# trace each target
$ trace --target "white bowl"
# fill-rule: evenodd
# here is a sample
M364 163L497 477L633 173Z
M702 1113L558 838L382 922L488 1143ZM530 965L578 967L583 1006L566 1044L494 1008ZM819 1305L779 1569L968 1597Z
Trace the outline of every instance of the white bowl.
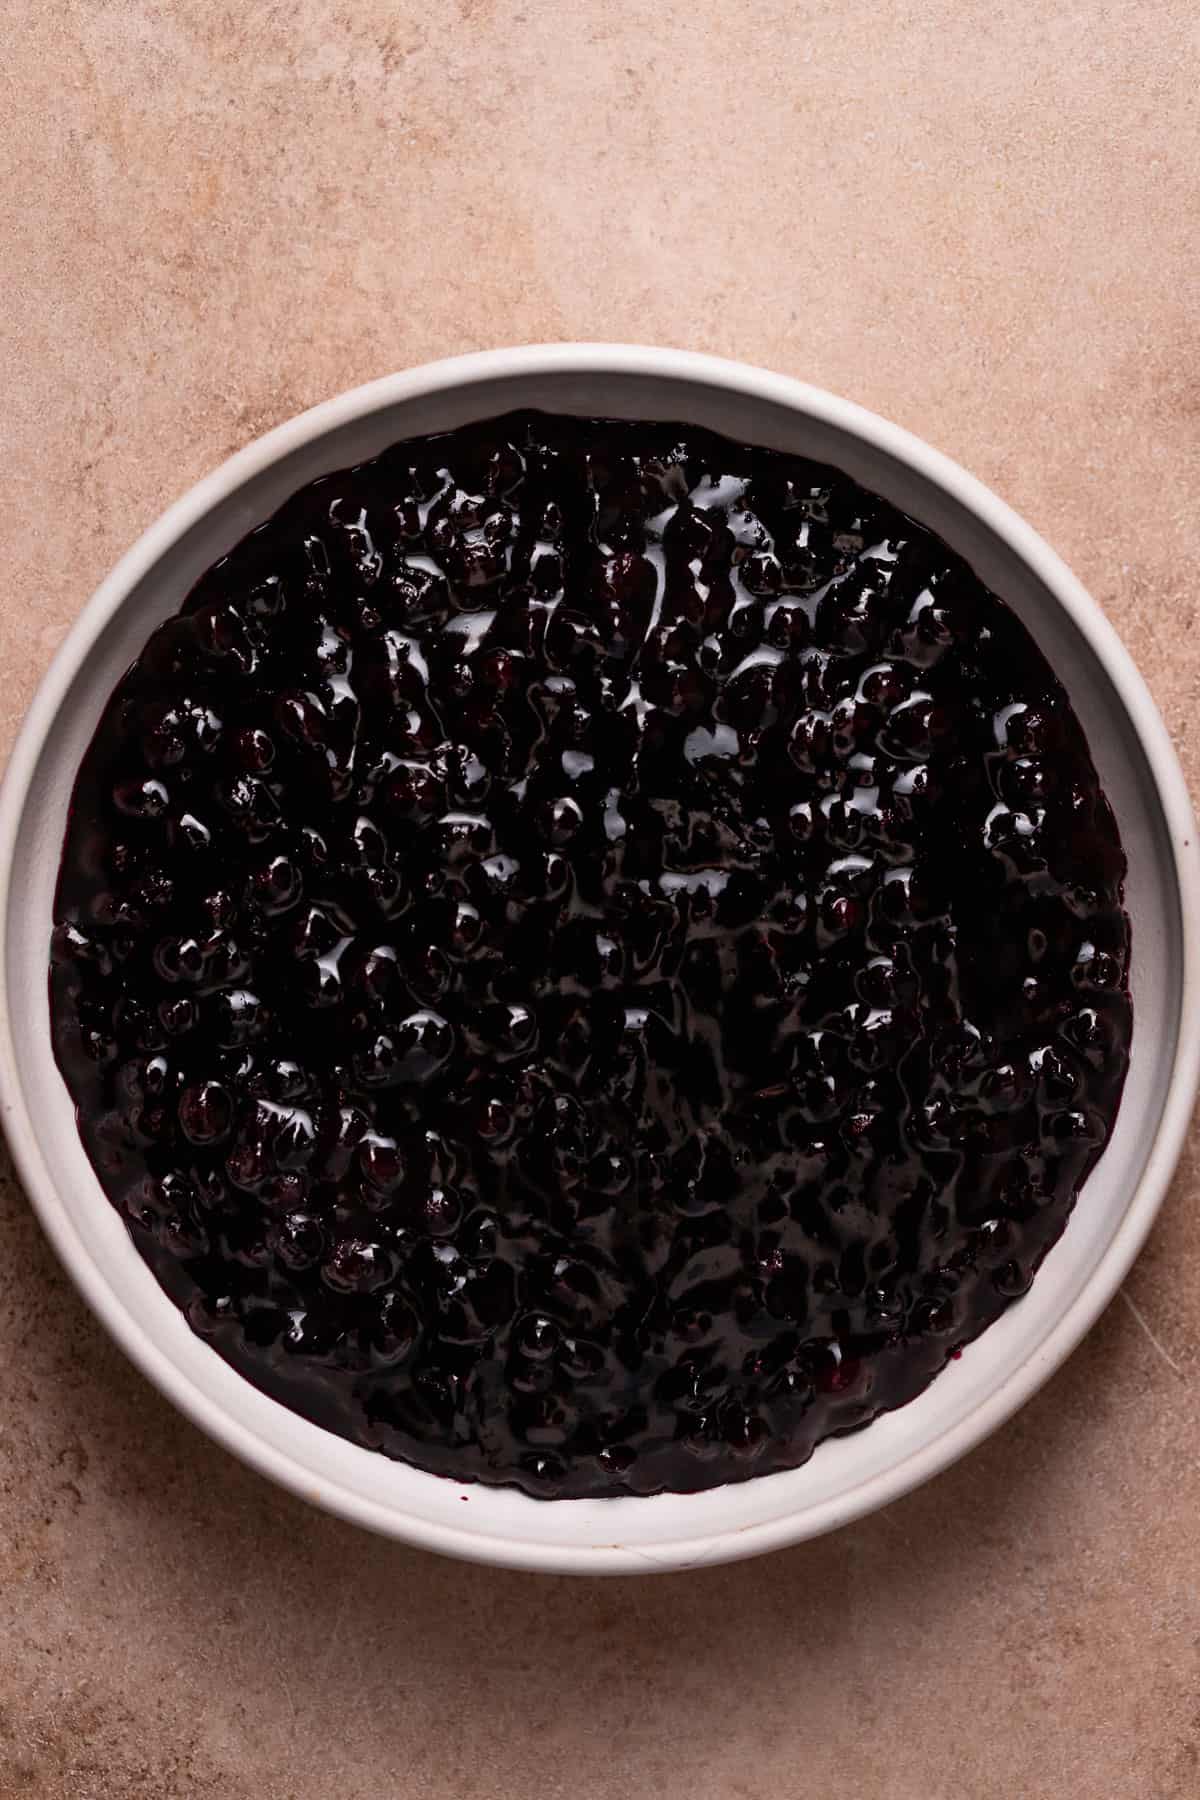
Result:
M843 1524L897 1497L968 1451L1029 1397L1072 1350L1118 1288L1152 1223L1182 1145L1200 1070L1199 856L1189 799L1165 729L1141 678L1097 607L1053 552L989 490L917 439L857 407L784 377L701 355L621 346L565 345L488 352L433 364L352 390L279 427L226 461L151 527L97 591L56 657L23 725L0 796L0 1091L8 1137L23 1180L53 1244L91 1306L134 1362L190 1418L264 1474L345 1518L415 1544L482 1561L551 1572L625 1572L702 1566L783 1546ZM856 1434L824 1443L805 1467L694 1495L544 1502L513 1491L455 1484L358 1448L314 1426L259 1393L193 1334L141 1259L87 1162L51 1048L46 977L53 894L73 777L111 691L157 622L177 609L197 576L305 482L375 454L393 441L524 406L587 414L684 420L836 465L940 533L1020 615L1067 686L1085 728L1128 853L1135 1021L1130 1072L1114 1134L1065 1232L1027 1294L910 1404Z

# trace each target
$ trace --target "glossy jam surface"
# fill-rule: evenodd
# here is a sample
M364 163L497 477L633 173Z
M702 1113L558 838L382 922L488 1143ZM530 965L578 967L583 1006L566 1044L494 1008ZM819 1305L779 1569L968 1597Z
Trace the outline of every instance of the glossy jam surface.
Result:
M521 415L394 447L374 462L311 484L215 567L153 637L109 704L76 786L59 888L51 981L55 1044L90 1157L146 1260L197 1331L252 1382L325 1427L436 1472L555 1496L698 1489L801 1463L819 1440L906 1401L1028 1285L1109 1135L1126 1068L1131 1025L1120 840L1068 698L1016 617L935 536L832 470L690 428Z

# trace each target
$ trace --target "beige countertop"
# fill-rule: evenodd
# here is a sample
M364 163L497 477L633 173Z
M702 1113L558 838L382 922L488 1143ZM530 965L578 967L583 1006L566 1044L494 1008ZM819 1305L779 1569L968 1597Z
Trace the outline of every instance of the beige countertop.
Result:
M99 576L167 502L249 436L348 384L445 352L550 337L631 339L716 350L805 376L893 417L956 456L1021 510L1076 567L1138 658L1198 787L1200 354L1200 16L1191 0L1055 6L1041 0L301 0L234 8L212 0L18 0L6 10L0 66L0 738L6 747L44 666ZM841 1534L753 1564L679 1577L580 1584L461 1567L365 1537L274 1491L183 1423L111 1347L68 1286L10 1178L0 1192L0 1797L9 1800L808 1800L1193 1800L1200 1791L1200 1179L1194 1149L1126 1289L1070 1363L1011 1425L929 1487Z

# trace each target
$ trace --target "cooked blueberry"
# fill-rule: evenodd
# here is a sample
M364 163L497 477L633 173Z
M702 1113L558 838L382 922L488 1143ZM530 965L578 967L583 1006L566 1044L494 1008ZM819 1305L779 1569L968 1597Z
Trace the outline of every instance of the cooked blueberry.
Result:
M232 755L238 767L247 774L261 774L270 767L275 758L275 747L269 735L261 727L245 726L235 734L232 747Z
M405 1161L394 1139L369 1131L363 1138L358 1151L359 1164L365 1181L371 1189L381 1195L389 1194L399 1187L404 1179L406 1171Z
M463 1211L461 1198L452 1189L433 1186L425 1196L421 1208L421 1220L429 1234L436 1237L450 1236L461 1220Z
M383 1287L391 1277L394 1265L391 1257L381 1245L351 1236L338 1242L322 1266L321 1275L328 1286L339 1292L350 1293L365 1293Z
M421 1011L398 1021L391 1032L378 1032L354 1060L359 1081L369 1088L426 1083L450 1057L454 1043L453 1029L443 1017L431 1011Z
M325 1233L319 1220L314 1214L297 1211L287 1215L279 1226L275 1239L276 1253L289 1270L297 1271L310 1268L321 1260L325 1247Z
M169 804L168 790L162 781L152 778L119 782L113 790L113 800L118 811L131 817L156 820L166 812Z
M380 1366L393 1367L407 1358L411 1353L419 1328L419 1322L411 1306L396 1291L389 1291L380 1301L377 1319L369 1329L369 1339L375 1362Z
M560 1334L554 1322L544 1315L534 1313L526 1316L517 1323L514 1335L516 1345L522 1354L538 1362L554 1355L560 1340Z
M228 1132L232 1123L233 1105L229 1092L220 1084L211 1079L188 1085L179 1096L178 1109L180 1131L191 1144L198 1147L218 1143Z

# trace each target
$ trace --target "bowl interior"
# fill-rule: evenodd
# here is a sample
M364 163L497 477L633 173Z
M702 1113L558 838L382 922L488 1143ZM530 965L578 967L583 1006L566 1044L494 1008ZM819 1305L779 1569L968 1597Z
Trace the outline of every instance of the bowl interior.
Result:
M1045 1353L1048 1334L1084 1289L1120 1228L1154 1142L1179 1038L1183 940L1175 856L1153 772L1124 701L1082 628L1010 541L932 472L837 418L700 378L602 367L532 369L440 387L376 385L363 409L258 467L164 548L105 622L94 607L70 645L80 659L38 749L17 826L3 951L19 1092L33 1137L23 1166L39 1160L48 1179L30 1183L46 1224L85 1292L130 1354L187 1411L237 1452L308 1497L377 1528L449 1551L519 1565L561 1568L675 1567L734 1556L816 1533L902 1491L996 1424L1031 1385L1027 1372L1041 1355L1047 1372L1067 1345ZM156 623L177 608L197 575L302 483L376 453L400 437L527 405L624 417L675 418L833 463L940 532L1019 613L1072 694L1120 825L1129 860L1127 903L1133 922L1134 1056L1111 1144L1089 1181L1063 1240L1050 1254L1030 1292L909 1406L853 1436L826 1442L804 1468L693 1496L543 1503L511 1491L461 1487L353 1447L292 1415L252 1389L191 1332L143 1265L87 1162L50 1048L46 975L53 892L73 776L110 692Z

